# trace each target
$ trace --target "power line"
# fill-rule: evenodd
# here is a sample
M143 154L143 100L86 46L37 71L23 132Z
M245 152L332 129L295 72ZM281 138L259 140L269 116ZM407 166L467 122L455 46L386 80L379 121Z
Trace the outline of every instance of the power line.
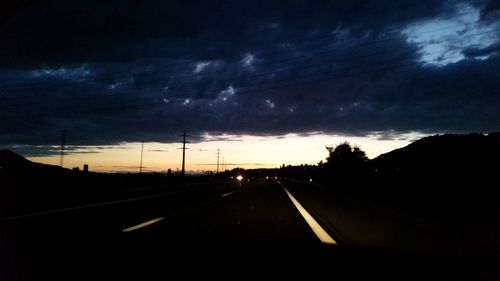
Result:
M315 65L311 65L307 68L305 69L306 71L310 69L320 68L324 68L330 66L328 65L325 66L325 62L323 60L322 64ZM337 69L336 70L337 72L349 70L354 70L359 67L353 66L349 67ZM238 78L232 79L230 79L232 82L239 83L239 81L245 81L250 79L247 77L243 77L246 79L242 80ZM242 85L241 84L236 87L238 89L244 89L249 86L254 86L254 84L248 84L248 86ZM288 77L283 79L270 81L270 83L274 83L282 81L288 81ZM403 61L407 59L402 59L398 57L397 57L387 61L386 62L397 60ZM459 58L463 55L459 54L458 55L446 57L449 59L454 58ZM159 96L155 96L157 97L152 97L148 99L153 99L157 102L161 97ZM130 100L129 102L136 104L138 100ZM25 104L37 104L37 102L28 103L24 102L22 103ZM334 60L329 63L334 63L337 61L335 60ZM81 97L82 99L86 99L88 97ZM26 98L23 94L22 98ZM261 75L264 74L268 74L266 73L261 73ZM362 69L365 71L368 69ZM312 73L315 75L318 73ZM360 56L356 57L354 58L360 58L358 57ZM413 64L413 62L409 64ZM43 103L38 103L41 104Z
M23 89L23 88L31 90L46 86L57 85L60 81L41 81L34 83L31 80L28 85L24 79L22 84L5 88L9 90ZM366 57L368 58L373 56L382 55L386 53L394 54L395 52L400 54L411 53L414 51L412 50L401 49L396 46L394 50L385 48L377 52L372 52L361 55L353 56L352 57L357 59ZM336 49L331 49L321 52L308 52L299 56L292 58L293 59L288 58L279 61L289 63L292 61L298 61L298 59L305 59L316 56L320 54L325 54L332 52L339 51ZM244 76L243 79L247 80L281 72L282 71L286 71L286 69L272 69L274 70ZM181 83L187 82L191 83L194 76L198 79L203 78L202 76L189 74L184 76L190 79L183 82L183 79L176 79L175 81L180 83L180 85L176 87L169 87L170 90L177 90L186 86ZM208 81L203 81L201 85L213 83L215 78L213 76L223 76L225 73L230 74L232 73L228 71L210 74L205 77L208 77ZM460 37L463 39L476 36L484 35L492 33L496 34L498 30L494 30L471 34ZM217 83L230 82L237 82L240 78L230 78L222 79L216 78ZM350 60L351 57L348 58L337 58L327 62L334 63L338 63ZM147 80L150 82L160 82L165 81L165 77L157 77L159 78ZM267 62L258 66L262 66L260 67L268 68L274 65ZM107 95L107 97L120 96L120 93L112 93ZM96 80L90 80L87 82L80 82L83 83L97 83ZM177 77L173 76L169 76L168 79L170 79L182 77L178 75ZM319 65L324 65L325 61L321 60ZM158 69L152 74L161 72L161 69ZM372 44L373 40L367 43ZM127 76L132 75L127 72ZM310 67L315 65L308 64ZM200 86L199 82L196 86ZM25 93L23 96L26 97Z
M254 83L247 86L240 86L236 88L249 91L253 90L264 91L272 91L276 89L277 82L285 82L282 86L288 87L290 85L285 83L291 79L287 78L284 79L269 81L273 84L274 88L263 88L262 84L257 85ZM137 107L147 105L151 105L158 104L157 99L161 97L153 97L148 99L152 101L145 100L147 102L139 101L143 103L139 103L135 100L130 100L131 104L128 106ZM341 79L351 77L360 73L353 73L349 71L348 75L333 76L329 75L328 80ZM105 110L114 107L109 105L99 105L99 107L90 107L89 110ZM370 73L378 69L362 69L361 74ZM120 109L127 104L118 102L114 104ZM412 65L419 62L413 61L408 64L402 64L398 65L399 67ZM318 73L309 73L309 75L302 75L301 77L302 79L311 75L318 76ZM462 57L461 53L457 55L447 57L448 59L456 57ZM394 58L391 60L399 60L404 61L399 58ZM77 105L79 106L75 109L82 109L81 105ZM238 82L238 79L232 79L233 82ZM54 111L54 108L46 109L47 110ZM300 83L300 80L295 79L294 81ZM344 69L337 69L337 73ZM354 66L350 69L357 69ZM38 114L35 112L30 112L33 114ZM316 82L314 81L305 81L308 82ZM326 66L319 65L324 68ZM247 80L249 79L246 77L244 78ZM314 67L310 68L314 70ZM36 104L35 102L30 104ZM295 85L298 83L294 83Z
M372 45L394 39L399 37L400 35L399 32L397 36L386 36L376 40L365 41L357 44L351 44L346 46L342 44L343 48L348 47L352 50L353 47L359 47L365 45ZM436 32L454 28L458 27L455 25L448 26L419 32L419 34L424 34ZM170 79L174 79L179 80L179 78L186 77L190 78L193 76L191 72L188 74L179 74L174 76L170 75ZM130 76L130 72L122 72L122 73L114 71L115 76L114 77L115 80L125 76ZM497 30L493 30L482 33L471 34L461 37L474 36L490 33L497 33ZM279 51L268 51L267 54L259 55L259 58L264 58L271 55L274 52L279 53L283 53L281 50ZM98 80L108 81L110 77L106 76L106 79L102 78L94 80L92 80L92 84L100 81ZM308 52L294 58L301 58L308 57L312 52ZM327 53L336 50L334 49L328 49L321 52L317 52L317 54L322 53ZM51 81L39 81L38 83L42 85L46 83L50 85ZM284 60L280 60L274 61L279 63L291 60L288 58ZM326 42L327 47L332 47L331 42ZM25 85L30 88L34 88L33 83L30 83L30 85ZM158 73L162 72L162 68L154 70ZM196 75L197 78L203 78L203 75ZM164 77L162 77L160 81L164 81ZM24 78L20 82L26 82ZM267 62L268 65L273 60ZM309 40L318 40L316 38ZM222 75L219 72L218 75Z
M328 75L328 77L323 77L319 79L307 81L303 79L313 76L320 76L326 72L320 73L310 73L307 75L302 75L301 80L295 79L293 83L286 83L292 80L288 78L284 79L271 81L270 83L274 84L273 87L267 87L262 84L253 84L246 87L243 86L236 88L249 91L269 92L292 86L308 85L312 83L344 79L356 76L357 75L364 75L376 73L387 70L394 66L382 66L378 68L360 69L363 71L355 72L347 71L340 69L337 70L337 75ZM122 110L125 106L138 107L154 105L162 105L158 101L158 96L144 100L139 101L132 100L127 103L116 103L112 105L107 104L89 107L85 108L80 105L73 109L69 109L72 111L78 109L83 110L95 111L112 109L114 108ZM36 112L23 112L23 114L34 115L32 114L38 115L44 111L57 112L57 109L51 108L47 108ZM415 61L411 61L408 63L402 63L396 66L402 68L422 63ZM460 54L446 57L448 59L458 58L462 57ZM68 112L68 107L66 104L63 112ZM394 58L390 61L401 60L398 58ZM286 82L281 84L276 82ZM327 74L336 74L331 72ZM5 113L3 117L7 117ZM20 110L24 110L21 107ZM352 69L357 69L353 67Z
M261 72L254 75L250 75L240 78L228 78L224 80L233 82L233 84L239 83L236 88L239 89L245 89L247 86L245 84L241 85L241 82L246 82L248 84L252 78L257 78L261 76L272 74L282 71L289 71L289 69L284 70L274 70L266 72ZM336 60L327 61L325 66L324 60L316 64L308 64L306 68L302 67L301 70L304 72L310 72L310 70L313 70L330 67L332 65L342 61L338 59L334 59ZM337 69L335 70L339 72L349 70L347 71L354 70L361 67L356 65ZM399 57L393 57L392 60L388 60L385 62L390 62L394 60L398 60L402 61L414 58L406 58L402 59ZM140 101L144 99L153 99L157 100L162 98L162 96L153 96L155 97L143 98ZM459 54L454 56L449 56L448 59L457 58L463 57L463 55ZM270 81L273 83L279 82L284 80L286 82L288 78L283 79ZM136 103L138 100L133 98L129 96L130 102ZM362 56L350 57L349 59L353 58L358 59L364 57L369 57L365 55L366 56ZM15 96L11 96L8 98L2 98L7 102L9 98L13 99L17 98ZM104 96L103 98L114 98L113 94ZM26 103L23 99L23 104L37 104L37 102ZM81 96L80 99L85 101L88 97ZM78 101L78 98L72 97L72 101ZM23 95L22 98L26 99L26 95ZM203 82L201 85L197 84L196 86L203 86ZM254 84L249 84L250 86L254 86ZM225 81L220 79L217 81ZM373 54L368 55L375 55L375 53L371 53ZM392 53L393 55L396 53ZM251 81L253 83L255 81Z

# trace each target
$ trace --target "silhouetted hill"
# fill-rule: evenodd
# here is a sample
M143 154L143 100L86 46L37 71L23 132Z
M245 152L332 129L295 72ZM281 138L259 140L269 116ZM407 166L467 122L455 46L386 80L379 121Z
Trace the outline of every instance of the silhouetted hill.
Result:
M19 155L9 150L0 150L0 168L5 169L18 168L25 167L29 165L30 161Z
M113 174L90 172L74 171L57 166L38 163L30 161L19 155L9 150L0 150L0 217L6 217L20 214L96 203L109 201L113 201L178 190L185 188L195 188L209 184L215 184L224 181L224 178L210 177L184 177L154 173L134 174Z
M491 175L498 172L500 165L500 133L491 133L487 135L479 134L455 135L451 134L437 135L423 138L407 146L382 155L370 161L371 165L380 172L385 173L415 174L436 175L447 175L462 176L484 174Z
M43 164L30 161L19 155L9 150L0 150L0 169L3 174L27 174L60 173L68 171L67 169L64 169L58 166Z

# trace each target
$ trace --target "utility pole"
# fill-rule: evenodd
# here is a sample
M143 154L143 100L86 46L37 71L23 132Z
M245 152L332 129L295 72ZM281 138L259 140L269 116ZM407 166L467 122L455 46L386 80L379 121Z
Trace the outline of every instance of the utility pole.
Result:
M221 150L217 149L217 172L215 173L219 173L219 161L220 151Z
M141 141L141 156L140 161L139 172L141 175L142 171L143 155L144 142L145 141Z
M183 137L183 139L182 144L183 144L182 148L178 148L181 149L182 149L182 170L181 172L182 176L185 176L185 150L188 149L190 149L185 147L186 143L190 143L185 141L187 136L185 130L182 135L179 136Z
M60 167L63 167L64 153L66 143L67 131L64 129L62 132L61 140L60 153Z

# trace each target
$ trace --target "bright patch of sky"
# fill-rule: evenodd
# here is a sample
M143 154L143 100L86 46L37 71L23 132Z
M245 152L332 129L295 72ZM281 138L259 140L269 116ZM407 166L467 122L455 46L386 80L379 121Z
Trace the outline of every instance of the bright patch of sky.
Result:
M408 42L414 44L419 48L420 58L420 62L426 65L442 66L465 59L462 51L469 48L485 48L500 41L500 34L499 21L486 23L480 21L480 10L468 4L458 4L454 13L445 17L431 19L415 22L407 26L401 33L406 36ZM489 56L482 56L475 59L487 59Z
M217 96L215 100L217 102L221 101L224 102L228 101L229 99L235 95L236 91L233 87L234 86L230 86L224 90L221 91Z
M109 89L116 89L116 88L121 86L122 84L122 82L117 81L119 82L114 83L110 85L109 84Z
M209 66L211 65L211 62L199 62L195 64L195 68L193 72L195 73L199 73L203 71Z
M216 135L204 134L201 142L193 142L188 145L190 149L186 153L186 169L191 172L210 171L216 171L216 153L219 148L228 170L238 167L247 168L261 168L265 167L274 168L284 165L316 164L327 157L325 146L336 145L346 141L359 147L366 152L369 158L373 158L381 154L407 145L412 141L426 135L419 133L395 133L390 136L375 134L363 137L359 136L347 136L319 133L315 133L306 135L290 134L275 136L223 135ZM74 153L69 154L64 158L65 167L80 167L84 164L89 164L90 170L108 172L138 172L141 152L141 143L123 143L119 145L98 147L93 146L81 147ZM143 160L143 171L160 171L164 172L169 168L174 171L181 168L182 156L177 143L152 143L144 143ZM28 157L33 161L57 165L59 164L59 156L55 147L56 152L50 156Z
M256 59L254 55L250 53L246 53L248 54L245 54L241 61L241 62L244 66L248 68L253 69L254 64Z
M267 106L271 109L274 109L275 105L270 99L266 99L265 102Z
M43 78L48 77L73 80L79 80L89 76L91 72L87 65L84 64L78 67L70 67L48 68L43 68L36 70L30 72L32 77L39 78Z

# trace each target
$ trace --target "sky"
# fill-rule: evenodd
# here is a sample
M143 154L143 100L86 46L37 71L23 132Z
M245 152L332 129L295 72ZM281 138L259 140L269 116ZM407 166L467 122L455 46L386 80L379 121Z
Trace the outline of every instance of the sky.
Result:
M23 5L0 14L0 147L13 150L35 161L57 164L62 131L67 130L67 153L64 160L67 167L80 166L86 163L100 171L133 171L138 169L141 143L145 142L143 166L152 171L180 168L179 134L185 131L189 133L188 171L214 170L217 148L230 167L276 167L282 164L315 164L326 157L325 145L335 145L347 141L360 146L372 158L427 135L441 133L491 132L500 130L500 3L493 0L449 1L381 1L291 1L285 4L277 1L141 1L137 0L89 1L46 0L42 1L22 1Z

